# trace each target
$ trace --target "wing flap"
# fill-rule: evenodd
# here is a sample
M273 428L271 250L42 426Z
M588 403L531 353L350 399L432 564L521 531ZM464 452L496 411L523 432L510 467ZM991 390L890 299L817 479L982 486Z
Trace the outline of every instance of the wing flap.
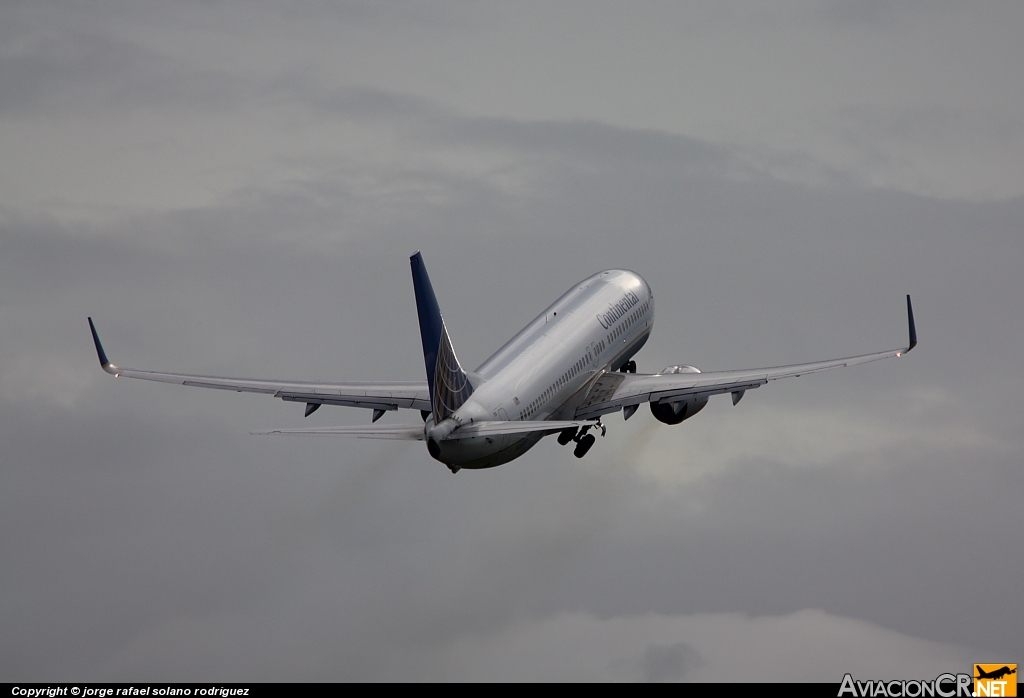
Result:
M271 387L266 388L229 382L222 383L190 380L184 380L180 383L185 386L213 389L227 390L239 392L249 392L275 395L277 391ZM140 378L145 378L136 374L141 373L128 370L120 373L121 376ZM151 380L159 380L155 378L148 378ZM177 382L175 381L165 381L168 382Z
M308 393L280 391L275 395L285 401L295 402L376 409L393 410L400 408L404 408L426 410L430 410L430 403L428 398L400 394L396 396L394 392L388 391L381 394L368 393L363 395L349 394L326 395L317 393ZM427 385L423 383L424 393Z

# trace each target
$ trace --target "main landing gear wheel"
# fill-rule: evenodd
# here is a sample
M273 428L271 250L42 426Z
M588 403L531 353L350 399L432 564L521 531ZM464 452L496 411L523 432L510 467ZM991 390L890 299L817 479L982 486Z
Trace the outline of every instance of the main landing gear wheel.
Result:
M574 450L575 457L580 458L586 455L586 454L596 441L595 435L587 434L580 439Z
M635 360L630 360L623 365L619 370L620 372L627 373L631 373L635 374L637 371L637 366Z

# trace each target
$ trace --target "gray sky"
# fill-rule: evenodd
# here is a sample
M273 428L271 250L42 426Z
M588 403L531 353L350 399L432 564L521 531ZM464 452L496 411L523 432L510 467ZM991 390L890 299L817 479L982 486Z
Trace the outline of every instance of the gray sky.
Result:
M4 3L0 9L0 490L0 678L5 680L754 679L929 678L983 661L1020 661L1022 485L1021 269L1024 264L1024 101L1020 5L845 3L586 3ZM98 369L85 319L92 314L115 363L158 370L296 379L420 379L423 370L407 256L421 249L462 363L475 366L575 281L603 268L624 267L644 275L658 298L655 333L637 359L642 372L681 362L711 370L814 360L896 347L905 341L904 293L913 294L921 344L909 358L771 384L734 407L723 397L677 428L658 424L645 409L628 423L611 416L608 435L581 461L551 440L500 469L452 475L418 444L250 437L251 429L368 422L366 412L328 407L303 421L302 407L260 397L111 379Z

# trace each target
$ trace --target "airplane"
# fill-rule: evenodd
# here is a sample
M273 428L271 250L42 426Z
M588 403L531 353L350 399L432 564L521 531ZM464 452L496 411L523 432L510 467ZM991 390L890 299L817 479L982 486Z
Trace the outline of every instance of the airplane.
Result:
M253 434L293 434L425 441L429 454L452 470L491 468L521 457L546 435L558 434L558 444L575 443L574 455L581 459L597 441L592 429L605 435L604 415L621 411L626 421L646 402L656 420L673 426L699 413L713 395L730 394L735 406L747 392L774 380L901 356L916 347L917 339L910 295L907 299L909 345L905 348L826 361L775 367L703 373L691 365L672 365L655 374L638 374L634 355L645 345L653 328L654 300L651 288L639 274L619 269L603 270L574 285L474 371L466 371L457 359L420 252L410 258L427 381L322 383L214 377L119 368L108 360L91 317L89 323L101 368L111 375L198 387L271 395L285 401L304 403L307 417L325 404L372 409L370 425L272 430ZM424 424L394 425L376 423L388 410L419 409Z
M992 679L997 680L1009 675L1016 673L1016 668L1012 669L1008 666L1005 665L998 669L988 672L981 669L981 665L975 665L975 668L978 673L974 678L979 679Z

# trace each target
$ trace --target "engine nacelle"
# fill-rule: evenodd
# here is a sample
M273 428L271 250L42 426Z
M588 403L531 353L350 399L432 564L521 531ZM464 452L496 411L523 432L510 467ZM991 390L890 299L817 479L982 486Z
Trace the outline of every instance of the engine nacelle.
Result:
M706 406L708 397L696 398L691 397L672 402L656 403L650 403L651 412L657 420L663 423L672 425L677 424L693 416Z
M692 374L694 373L698 374L702 372L695 367L690 365L676 365L672 366L668 366L660 372L661 375L670 374L688 373Z
M706 406L708 397L683 397L677 400L654 403L650 403L651 412L657 420L663 423L672 425L677 424L693 416ZM700 373L699 369L689 365L668 366L659 373L663 374L688 373Z

